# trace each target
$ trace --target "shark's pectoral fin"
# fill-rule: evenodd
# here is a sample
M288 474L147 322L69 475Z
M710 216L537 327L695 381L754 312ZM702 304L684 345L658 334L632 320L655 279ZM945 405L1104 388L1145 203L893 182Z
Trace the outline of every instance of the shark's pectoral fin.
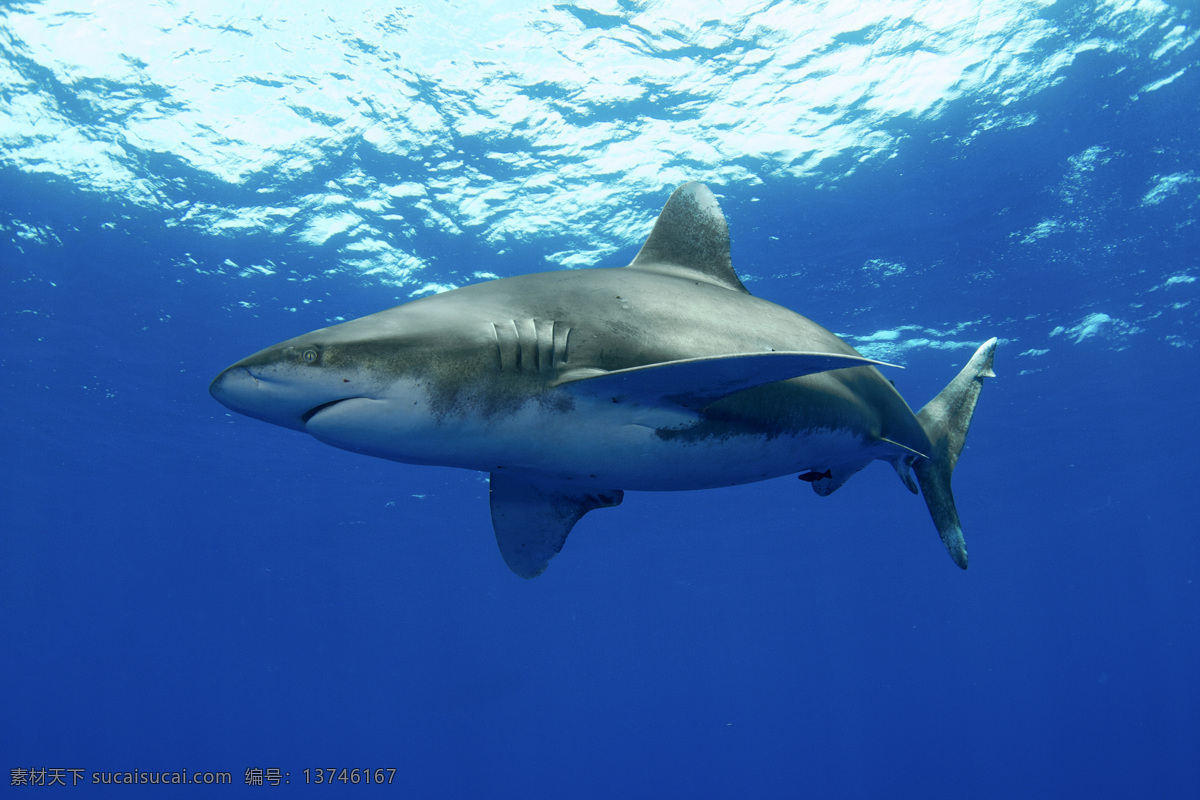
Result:
M524 578L537 577L545 570L549 562L561 549L570 531L582 516L593 509L619 505L624 497L621 490L599 490L493 471L490 476L490 507L496 538L502 557L513 572Z
M831 370L865 366L895 366L859 356L838 354L774 351L762 353L747 353L678 360L606 372L579 370L565 372L555 383L574 393L620 402L651 404L674 403L697 412L719 399L735 392L766 384Z

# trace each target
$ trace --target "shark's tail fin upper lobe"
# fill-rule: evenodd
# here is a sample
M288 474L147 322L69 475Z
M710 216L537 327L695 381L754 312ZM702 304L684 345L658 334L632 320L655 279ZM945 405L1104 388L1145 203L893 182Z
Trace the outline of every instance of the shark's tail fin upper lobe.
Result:
M933 399L917 415L933 446L930 458L918 458L913 465L920 488L940 536L955 563L964 570L968 566L967 551L951 488L951 475L964 445L984 378L995 376L992 367L997 340L993 338L983 344L956 377Z

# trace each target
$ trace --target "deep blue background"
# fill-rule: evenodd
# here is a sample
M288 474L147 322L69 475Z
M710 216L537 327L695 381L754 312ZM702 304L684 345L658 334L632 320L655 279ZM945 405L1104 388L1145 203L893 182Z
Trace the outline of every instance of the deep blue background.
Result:
M1139 203L1157 175L1200 172L1200 67L1132 102L1148 78L1110 54L1081 55L1061 85L1025 101L1037 124L989 133L956 150L969 108L918 125L898 158L862 167L832 185L773 177L760 187L718 186L734 235L734 259L753 292L857 336L906 324L948 327L969 320L967 337L1003 339L954 483L973 564L964 574L947 559L923 507L884 466L873 466L826 500L791 478L706 493L629 494L621 507L588 515L544 576L525 583L505 569L492 540L483 476L369 460L227 412L208 397L207 382L228 363L277 340L403 301L403 291L327 275L301 285L286 271L258 280L253 314L235 304L248 293L228 277L178 268L185 252L201 263L277 258L296 274L318 273L323 253L264 236L238 242L158 225L152 213L9 167L0 172L0 213L54 231L60 244L4 237L0 557L0 767L232 771L237 788L249 766L289 770L292 786L263 792L297 794L305 767L397 767L396 785L413 797L1195 797L1200 789L1200 547L1194 513L1199 379L1196 283L1160 288L1166 277L1200 271L1197 182L1158 206ZM918 407L954 375L968 350L908 350L899 388ZM493 258L483 242L465 242L463 259L503 275L537 269L559 243L530 244ZM1061 190L1073 157L1093 146L1111 155L1066 209ZM1097 310L1137 325L1129 336L1050 336ZM1029 246L1013 238L1048 218L1069 218L1079 227ZM907 264L904 278L871 286L859 268L873 257Z

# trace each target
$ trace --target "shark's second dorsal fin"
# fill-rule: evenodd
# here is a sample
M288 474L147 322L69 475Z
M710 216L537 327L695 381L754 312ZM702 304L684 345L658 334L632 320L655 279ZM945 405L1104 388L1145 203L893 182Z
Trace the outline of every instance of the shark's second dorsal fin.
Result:
M732 267L728 226L716 198L704 184L692 182L679 187L670 197L659 216L651 233L634 260L628 267L686 277L692 277L733 290L748 293Z

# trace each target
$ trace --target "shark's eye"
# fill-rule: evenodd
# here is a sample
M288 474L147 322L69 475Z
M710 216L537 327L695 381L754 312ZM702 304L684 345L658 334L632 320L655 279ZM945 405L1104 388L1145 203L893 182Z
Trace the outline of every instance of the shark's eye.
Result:
M311 365L318 363L319 359L319 354L317 350L313 348L308 348L301 352L301 357L304 363Z

